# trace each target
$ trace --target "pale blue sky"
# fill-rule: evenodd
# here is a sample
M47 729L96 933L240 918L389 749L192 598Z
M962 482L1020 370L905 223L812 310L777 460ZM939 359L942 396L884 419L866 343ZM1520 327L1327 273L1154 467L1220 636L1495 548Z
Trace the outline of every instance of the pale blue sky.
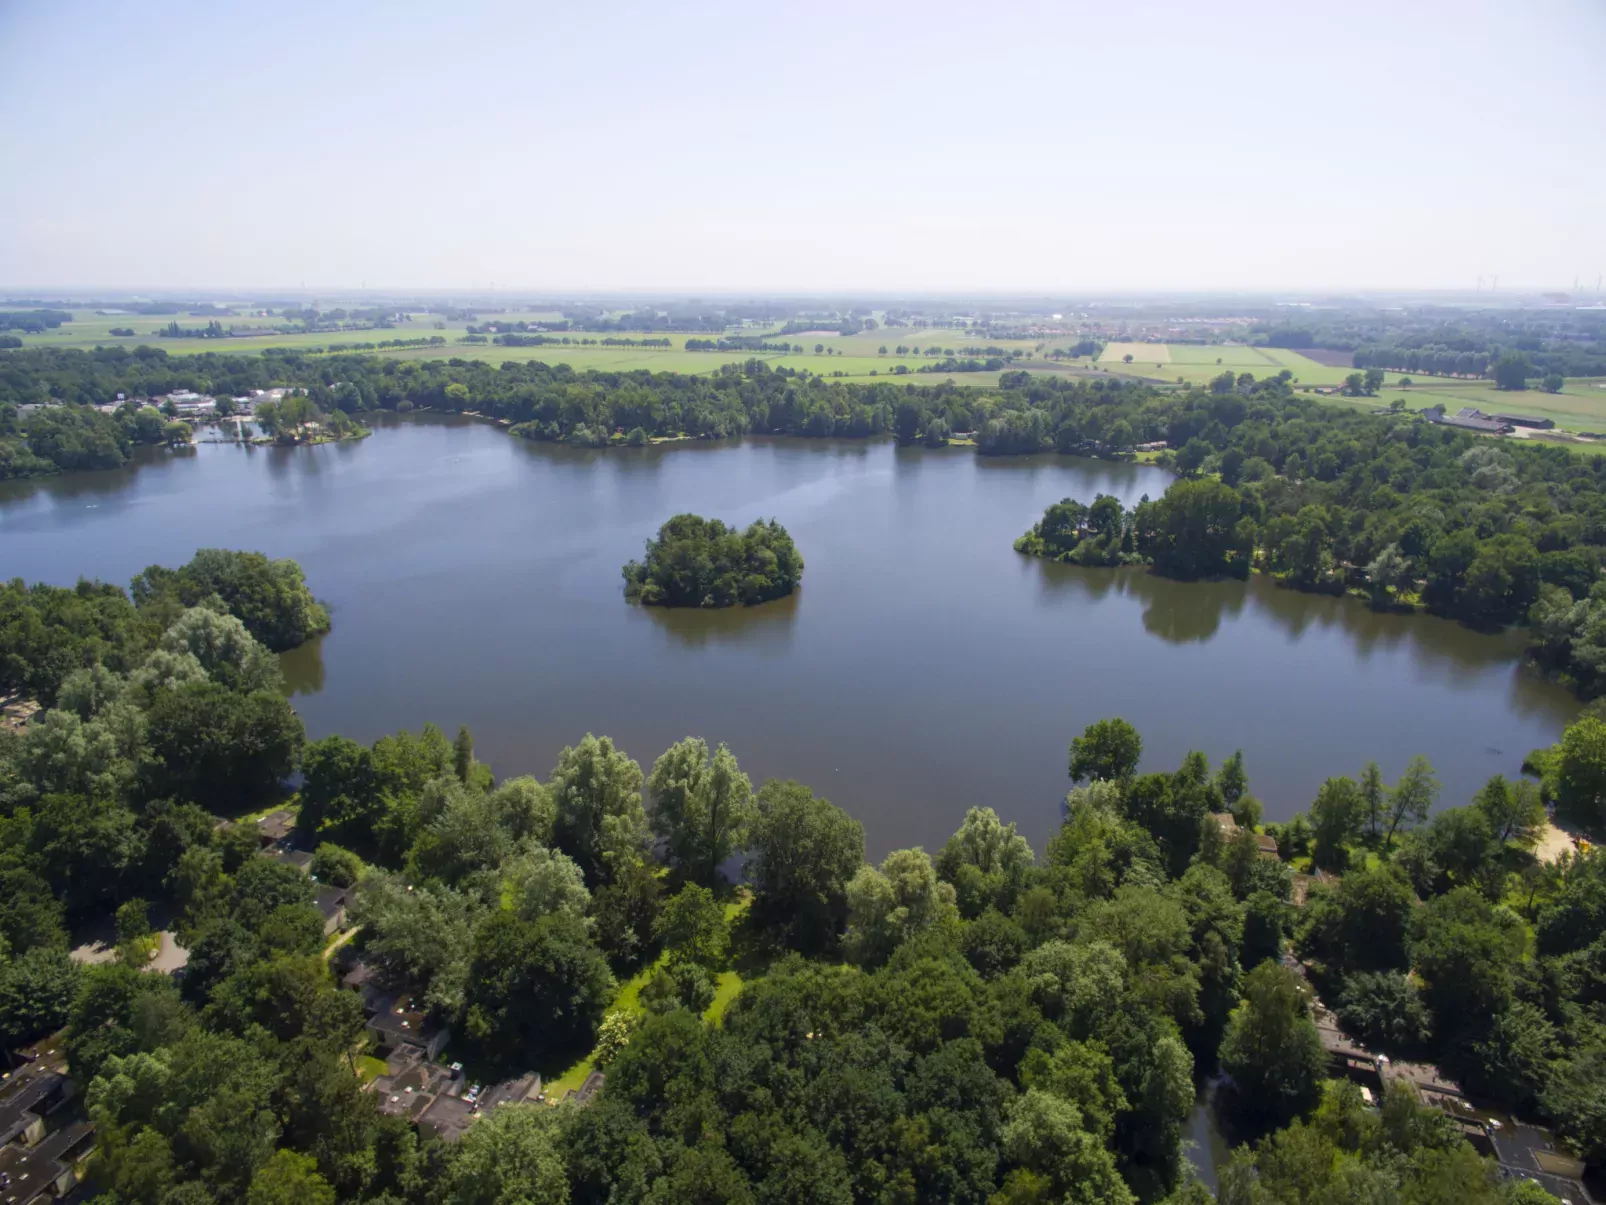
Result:
M571 4L446 2L100 3L0 0L0 287L94 287L521 288L535 290L1091 290L1471 287L1478 275L1500 274L1502 287L1568 285L1606 271L1606 0L1084 3Z

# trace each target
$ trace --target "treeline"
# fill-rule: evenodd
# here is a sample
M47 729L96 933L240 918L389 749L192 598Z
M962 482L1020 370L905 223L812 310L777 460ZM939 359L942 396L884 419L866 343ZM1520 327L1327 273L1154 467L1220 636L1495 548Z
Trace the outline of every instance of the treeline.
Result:
M229 337L230 332L226 330L218 320L213 319L204 327L190 328L180 327L175 319L157 333L161 338L203 338L220 339Z
M299 566L290 559L272 560L259 553L203 548L185 565L175 570L153 565L135 577L128 592L108 583L81 581L74 587L30 586L17 578L0 587L0 692L20 691L52 706L68 675L102 665L126 675L155 648L162 634L183 610L201 606L238 618L250 636L274 653L289 650L330 629L330 614L310 594Z
M0 404L0 479L48 475L59 471L115 468L125 464L136 445L186 445L193 434L188 424L167 418L155 408L128 403L109 415L86 406L51 406L22 416L14 405Z
M59 328L63 323L71 322L72 316L70 312L46 308L39 308L30 310L0 310L0 331L15 330L35 334L43 333L47 330Z
M1606 348L1565 343L1539 345L1529 348L1496 345L1474 350L1439 345L1407 346L1370 345L1359 347L1354 351L1354 366L1358 368L1374 367L1404 372L1421 372L1445 375L1480 376L1492 375L1494 366L1505 356L1512 356L1526 365L1526 376L1546 376L1553 373L1565 377L1584 377L1606 375Z
M611 336L597 339L534 333L519 333L511 332L492 336L491 342L507 346L532 346L559 345L660 348L667 349L674 345L668 337L639 339ZM484 343L484 338L480 336L479 341ZM477 338L471 335L468 340Z
M791 594L799 584L805 563L787 531L774 520L754 522L742 531L689 513L675 516L661 526L655 538L648 540L643 561L629 561L622 569L627 600L645 605L712 608L755 605Z
M1082 445L1104 448L1162 439L1171 447L1163 460L1183 475L1161 501L1127 514L1112 500L1101 505L1097 528L1076 508L1054 507L1022 550L1103 565L1131 547L1164 571L1184 575L1245 572L1254 563L1299 589L1361 589L1379 606L1418 605L1487 628L1531 619L1549 660L1583 662L1596 638L1597 583L1606 546L1605 463L1571 456L1565 449L1490 443L1403 416L1373 416L1317 408L1274 379L1220 393L1151 394L1140 391L1104 392L1103 403L1060 411L1053 405L996 416L977 435L984 450L1035 451L1051 441L1066 451ZM1581 664L1575 674L1581 686L1598 690L1598 678Z
M738 337L713 339L688 338L684 344L686 351L764 352L787 354L795 352L801 354L807 350L803 344L793 344L789 342L772 342L761 338Z

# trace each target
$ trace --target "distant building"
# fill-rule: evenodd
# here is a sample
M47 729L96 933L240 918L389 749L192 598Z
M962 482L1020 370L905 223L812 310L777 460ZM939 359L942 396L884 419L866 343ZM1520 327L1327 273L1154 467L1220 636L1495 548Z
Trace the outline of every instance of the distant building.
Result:
M1547 430L1556 427L1552 419L1518 414L1497 414L1492 416L1495 420L1519 427Z
M1455 416L1448 416L1443 405L1437 405L1421 411L1424 418L1431 423L1487 434L1504 435L1514 429L1512 424L1497 417L1491 417L1472 407L1462 407Z

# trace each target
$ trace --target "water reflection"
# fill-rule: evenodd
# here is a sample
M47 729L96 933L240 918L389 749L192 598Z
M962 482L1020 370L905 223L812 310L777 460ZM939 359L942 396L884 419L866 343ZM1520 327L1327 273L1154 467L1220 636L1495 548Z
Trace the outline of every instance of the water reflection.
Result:
M749 650L766 654L781 654L791 647L802 594L801 588L790 596L754 607L734 607L713 609L628 606L630 611L649 620L677 646L694 649L711 646L740 645Z
M316 695L325 688L325 670L322 652L324 636L318 636L307 641L300 646L281 654L279 660L287 697L293 697Z
M1144 630L1170 644L1206 643L1217 634L1224 616L1236 616L1243 610L1246 599L1245 583L1236 581L1180 582L1164 578L1142 568L1094 568L1038 561L1042 591L1058 604L1080 601L1096 603L1112 593L1137 599L1141 605Z
M133 449L129 461L119 468L86 472L75 472L36 478L0 481L0 506L32 499L57 503L115 496L127 490L141 470L192 459L198 454L193 447L177 449L142 446ZM8 513L0 510L0 519L9 517Z

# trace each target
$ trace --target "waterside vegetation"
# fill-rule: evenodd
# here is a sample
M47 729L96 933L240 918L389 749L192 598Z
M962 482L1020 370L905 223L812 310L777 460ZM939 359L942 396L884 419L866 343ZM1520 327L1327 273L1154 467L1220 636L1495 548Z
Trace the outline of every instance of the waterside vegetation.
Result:
M787 530L773 519L755 521L742 531L689 513L669 519L647 543L644 560L628 562L622 569L627 600L645 605L712 608L755 605L787 596L800 584L804 563Z

